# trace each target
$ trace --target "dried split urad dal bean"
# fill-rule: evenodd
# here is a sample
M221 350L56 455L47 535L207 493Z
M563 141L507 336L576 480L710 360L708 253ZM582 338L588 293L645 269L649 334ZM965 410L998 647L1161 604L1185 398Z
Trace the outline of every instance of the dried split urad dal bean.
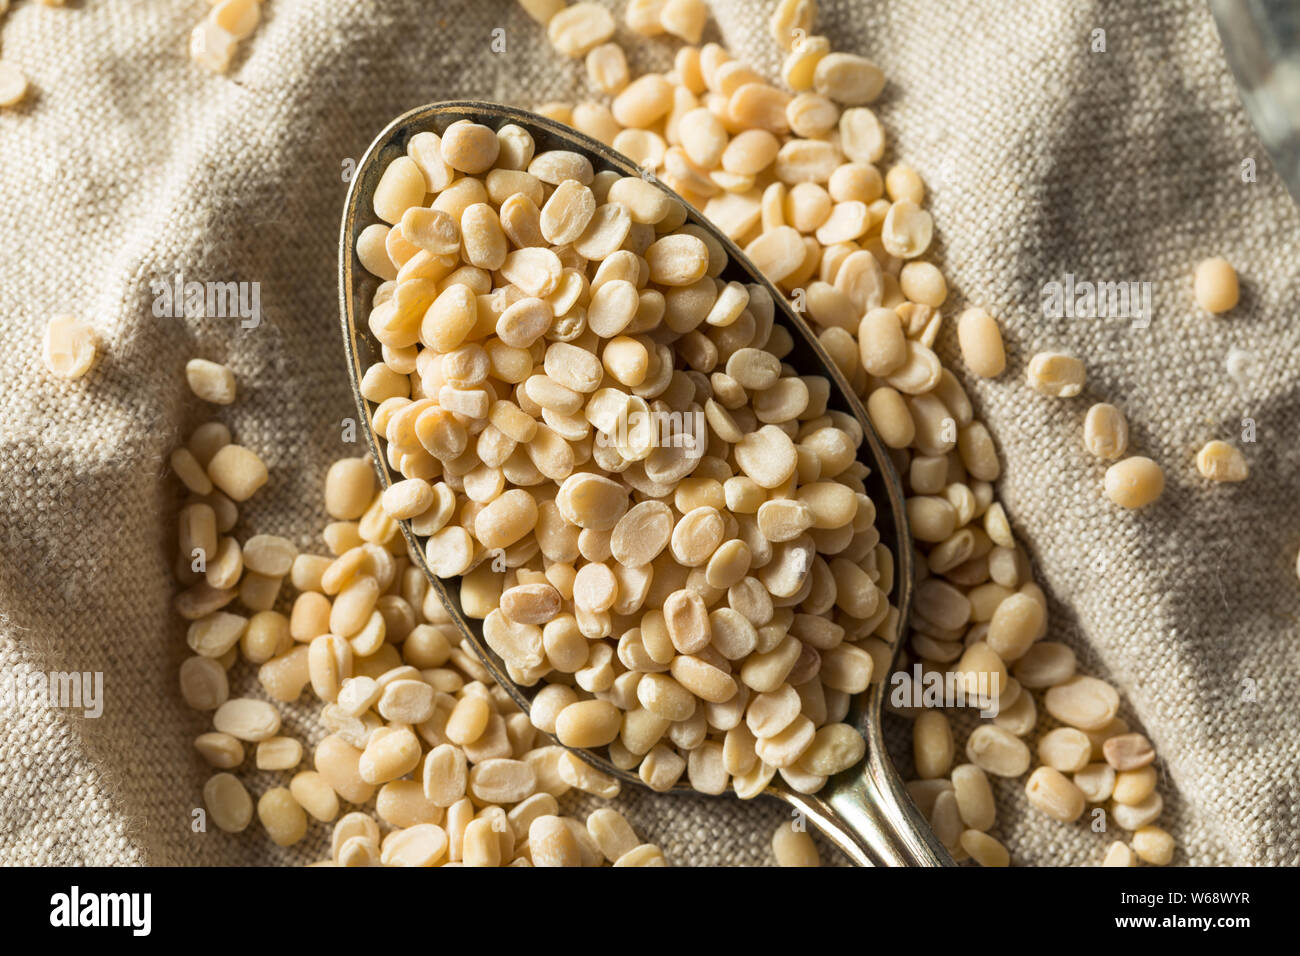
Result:
M1115 406L1107 403L1099 403L1091 407L1084 422L1084 445L1091 454L1102 459L1114 459L1123 454L1128 446L1128 428L1127 421L1122 411Z
M1128 509L1142 508L1156 501L1163 493L1165 482L1163 470L1158 463L1144 456L1133 456L1110 466L1105 473L1104 487L1107 497L1116 504Z
M226 73L240 42L248 38L255 30L261 19L261 0L212 0L208 15L191 31L189 48L191 58L195 63L215 73Z
M1055 397L1072 397L1078 395L1082 389L1086 376L1084 365L1078 358L1063 353L1053 352L1040 352L1032 358L1028 367L1028 379L1031 387L1043 394Z
M1201 448L1196 457L1197 470L1204 477L1215 482L1243 482L1249 475L1249 469L1244 456L1239 449L1226 442L1214 439Z
M1219 257L1213 257L1202 261L1196 267L1194 275L1194 292L1197 303L1204 309L1213 314L1219 314L1230 310L1237 305L1239 298L1239 285L1236 271L1226 259Z
M847 415L827 410L831 383L782 363L792 338L775 324L775 306L763 285L729 280L726 252L686 219L682 203L641 177L594 170L588 158L566 150L538 150L525 131L460 121L420 141L424 165L446 162L455 175L376 195L376 215L393 224L382 245L390 262L374 261L364 233L357 252L379 277L398 275L391 296L374 306L368 325L391 356L365 372L365 382L392 384L369 395L390 465L404 477L377 499L394 537L398 520L411 520L436 574L461 579L461 602L517 685L538 688L545 729L570 748L607 748L610 759L658 791L682 784L754 797L777 774L806 793L862 758L862 736L841 721L849 696L866 690L876 670L868 645L893 625L887 594L879 585L883 550L857 456L863 429ZM673 106L670 82L654 74L628 82L611 104L615 123L652 125ZM721 163L727 131L707 109L683 120L682 176L697 162ZM416 274L392 250L420 246L427 210L447 232L441 261ZM573 52L594 41L571 7L549 18L548 28ZM743 721L752 738L743 763L724 760L725 743ZM907 386L932 373L924 355L895 363ZM475 258L482 229L494 232L495 253ZM405 175L402 156L381 175L381 184ZM528 210L528 227L504 229L516 209ZM570 761L565 772L576 781L593 777ZM391 360L397 349L411 349L412 359ZM460 707L447 726L459 735Z
M236 382L233 373L224 365L203 359L192 359L187 364L185 370L187 382L191 390L197 397L214 404L227 405L234 402L236 395Z
M963 359L971 372L980 377L997 377L1005 368L1006 361L1004 346L999 326L989 313L982 308L967 308L958 318L957 332Z
M85 375L93 364L97 353L97 339L94 329L87 323L71 315L59 315L50 319L46 326L42 342L42 361L48 371L61 378L76 379ZM0 88L3 83L3 69L4 64L0 63Z
M17 65L7 61L0 60L0 107L11 107L17 105L26 97L29 87L29 83L25 74Z
M773 853L780 867L820 867L820 858L816 845L805 829L797 829L793 823L787 822L779 826L773 836Z
M570 57L582 57L611 38L616 27L613 17L604 5L593 2L579 2L550 12L545 19L549 39L557 52ZM546 4L528 4L535 9L544 10Z

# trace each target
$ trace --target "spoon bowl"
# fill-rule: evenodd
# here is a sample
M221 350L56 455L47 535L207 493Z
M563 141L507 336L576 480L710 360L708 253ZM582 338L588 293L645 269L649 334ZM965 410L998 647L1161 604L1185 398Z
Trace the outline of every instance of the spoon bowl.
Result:
M406 153L407 141L421 131L442 134L451 123L467 119L496 129L509 122L524 128L534 139L538 150L565 149L586 154L597 171L608 169L630 177L643 174L628 158L577 131L523 110L480 101L451 101L419 107L395 119L373 141L358 164L348 190L339 243L340 314L349 376L369 450L384 489L396 481L372 424L372 406L359 390L365 368L381 359L380 346L363 320L379 281L362 269L355 253L357 236L374 219L372 198L387 163ZM765 790L808 818L858 865L955 865L907 794L883 744L881 718L887 679L880 679L856 697L845 720L862 732L868 745L862 762L830 779L818 793L809 796L792 790L778 775ZM805 374L820 374L832 383L827 407L854 417L866 436L858 455L870 470L864 485L878 508L877 527L894 560L895 572L891 602L905 622L912 592L914 547L906 521L902 488L885 449L873 431L860 401L811 331L784 298L731 241L689 204L673 194L687 209L687 221L705 230L724 248L730 262L719 278L763 285L775 303L775 320L789 331L795 345L785 360ZM526 712L530 697L510 679L502 662L485 643L480 623L462 614L458 581L440 579L430 571L420 539L414 534L409 521L399 521L413 561L422 570L455 624L489 673ZM583 760L626 783L644 786L640 778L590 751L574 750ZM901 644L896 633L890 642L895 660ZM671 792L696 792L683 782Z

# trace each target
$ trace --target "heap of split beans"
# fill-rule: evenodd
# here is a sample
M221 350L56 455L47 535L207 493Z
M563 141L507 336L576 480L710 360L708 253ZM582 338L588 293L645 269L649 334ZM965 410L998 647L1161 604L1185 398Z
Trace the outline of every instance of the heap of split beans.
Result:
M782 362L793 344L760 285L722 280L727 256L654 181L672 188L730 236L804 315L865 404L904 481L921 574L906 638L911 660L970 685L999 687L1000 713L968 735L963 764L943 709L916 708L913 797L957 858L1005 865L989 776L1023 777L1031 805L1067 823L1095 804L1133 838L1111 845L1106 863L1169 862L1174 843L1154 822L1162 811L1150 744L1119 720L1116 690L1078 672L1069 647L1047 639L1047 604L992 492L999 459L957 376L936 357L947 283L925 256L934 234L919 173L901 164L881 172L886 133L869 106L885 83L877 67L813 34L812 2L779 2L770 25L787 54L779 87L701 37L708 11L698 0L628 3L629 30L682 38L673 70L632 79L603 5L526 0L560 54L581 59L603 99L540 110L620 150L644 170L637 178L597 170L579 153L538 149L524 129L463 123L418 136L384 172L356 255L380 281L368 322L384 353L362 381L397 482L381 493L366 458L337 461L326 478L326 554L301 554L283 537L233 538L237 506L268 480L265 466L220 424L203 425L171 462L191 494L181 515L178 611L192 622L181 684L186 701L214 718L195 746L216 771L203 793L217 826L240 831L256 816L277 844L300 841L311 820L335 824L330 864L663 865L662 854L608 808L582 822L563 815L555 799L571 788L613 799L620 784L538 733L603 753L657 790L685 781L700 791L755 796L777 775L805 793L862 758L863 740L844 720L852 696L883 678L900 621L887 599L894 573L856 457L863 437L852 418L826 409L829 383ZM536 689L527 716L489 679L406 554L396 520L410 520L436 573L458 579L462 603L518 684ZM256 666L264 697L288 704L311 686L326 735L303 770L303 743L283 733L276 703L231 695L227 672L240 658ZM958 322L967 371L997 377L1006 364L996 320L972 308ZM219 365L194 362L188 372L196 394L223 405L234 399L234 380ZM808 834L786 824L772 841L779 863L816 864ZM255 802L238 776L250 744L258 768L292 775ZM1038 725L1035 692L1059 726L1029 745ZM298 592L287 615L274 608L286 577Z

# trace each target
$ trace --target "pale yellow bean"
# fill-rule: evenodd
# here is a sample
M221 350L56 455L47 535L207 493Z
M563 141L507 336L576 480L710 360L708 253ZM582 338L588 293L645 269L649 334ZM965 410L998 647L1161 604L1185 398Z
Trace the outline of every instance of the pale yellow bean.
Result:
M1103 742L1102 751L1108 764L1118 771L1129 771L1148 766L1155 758L1155 752L1147 738L1139 733L1127 733L1111 737Z
M1079 819L1085 807L1085 800L1081 791L1067 778L1052 767L1043 766L1036 769L1027 781L1025 789L1027 799L1032 806L1059 821L1069 823Z
M1112 404L1100 403L1091 407L1085 419L1084 430L1084 445L1090 453L1099 458L1106 459L1116 459L1126 451L1128 443L1128 425L1122 411Z
M607 701L592 700L572 703L559 712L556 721L556 735L565 746L584 748L598 747L610 743L619 734L621 714L619 710Z
M217 451L207 466L207 475L214 485L233 501L242 503L267 482L269 476L266 466L255 453L246 448L231 444L223 447Z
M1173 837L1167 832L1157 827L1148 825L1140 828L1132 836L1132 847L1135 854L1144 862L1152 865L1161 866L1169 864L1172 860L1176 847Z
M204 803L215 825L224 832L240 832L246 828L251 821L254 809L253 801L245 788L238 778L228 773L218 773L209 778L203 788Z
M1159 464L1147 457L1133 456L1110 466L1105 474L1104 483L1105 493L1110 500L1121 507L1132 509L1144 507L1156 501L1163 493L1165 482L1163 471Z
M1006 730L994 725L982 724L973 731L968 739L966 750L968 759L979 768L996 776L1018 777L1027 771L1030 761L1030 753L1026 745Z
M1249 475L1249 469L1244 456L1240 450L1226 442L1214 439L1201 448L1196 457L1197 470L1203 477L1216 482L1243 482Z
M1053 352L1040 352L1033 356L1028 367L1028 381L1031 387L1043 394L1055 397L1072 397L1079 394L1085 382L1086 374L1082 361L1065 353Z
M1197 303L1204 309L1213 314L1229 311L1237 305L1239 298L1239 287L1237 275L1232 265L1222 258L1216 257L1204 260L1196 266L1194 278L1194 290Z
M1049 713L1061 722L1086 731L1099 730L1115 718L1119 705L1118 693L1113 687L1095 678L1083 676L1076 676L1049 689L1045 697L1045 705Z
M698 44L708 19L708 7L703 0L665 0L660 12L660 22L664 30L690 44Z
M805 829L796 829L794 824L787 822L780 825L774 833L772 841L773 853L780 867L820 867L820 857L815 844Z
M984 309L973 307L962 312L958 319L958 339L964 362L973 373L982 377L991 378L1001 374L1006 364L1005 351L1000 329L995 319Z
M307 833L307 815L288 789L283 787L276 787L263 794L257 805L257 814L271 840L279 846L288 846L300 841Z
M945 715L938 711L923 711L913 724L913 756L918 775L923 779L933 779L948 774L955 751L951 727Z
M986 867L1005 867L1010 865L1009 852L1000 842L985 833L975 829L963 831L960 838L960 846L980 865Z
M874 64L860 56L844 53L830 53L821 59L817 64L814 76L814 87L818 93L841 104L853 106L871 102L878 97L885 83L884 73Z

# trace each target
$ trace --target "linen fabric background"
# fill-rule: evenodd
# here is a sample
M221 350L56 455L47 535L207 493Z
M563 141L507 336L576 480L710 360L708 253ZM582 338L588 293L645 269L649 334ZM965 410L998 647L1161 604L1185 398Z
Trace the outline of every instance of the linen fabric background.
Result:
M20 1L0 28L1 55L30 75L33 95L0 118L0 672L103 671L106 701L102 718L9 706L0 725L0 863L213 864L304 862L326 854L325 826L292 850L276 850L256 822L240 836L190 830L207 770L190 745L209 724L179 701L175 669L186 655L183 623L170 607L178 487L165 458L199 423L217 416L270 465L271 482L242 509L238 536L276 532L320 553L322 477L330 461L359 450L340 441L340 420L353 414L337 325L336 246L346 167L393 116L422 103L471 95L528 106L589 96L582 64L556 55L539 27L508 0L321 2L266 0L261 24L223 78L188 61L188 33L209 8L203 0L96 0L57 9ZM1293 864L1299 863L1297 581L1300 352L1294 312L1300 289L1296 212L1243 114L1205 4L983 0L824 0L815 30L884 67L890 82L877 106L891 137L886 163L905 159L925 176L938 231L934 252L950 282L949 318L967 301L987 307L1004 325L1010 366L997 381L964 380L1004 457L999 493L1051 599L1052 636L1073 646L1087 670L1121 687L1124 716L1153 739L1180 863ZM770 832L788 813L780 804L626 793L616 805L677 864L770 864ZM1081 449L1082 415L1093 401L1113 401L1128 413L1134 450L1164 464L1168 488L1154 508L1126 514L1101 495L1102 466ZM1020 864L1096 864L1114 835L1058 824L1026 808L1020 782L998 782L998 834ZM1151 282L1154 318L1145 330L1118 319L1046 319L1040 290L1070 273L1084 280ZM244 330L235 319L155 318L151 285L181 271L189 281L260 282L263 324ZM39 340L47 318L64 311L94 323L103 353L87 378L66 384L43 370ZM709 35L772 77L780 58L765 29L771 3L716 0ZM1023 384L1027 358L1047 347L1083 356L1090 378L1081 398L1048 400ZM1209 438L1239 439L1244 417L1256 422L1257 441L1243 445L1253 473L1242 486L1211 486L1194 472L1193 453ZM1206 255L1225 255L1242 273L1242 305L1219 319L1193 303L1190 270ZM228 363L239 378L239 401L227 409L204 407L187 391L182 365L195 355ZM631 36L619 31L636 69L667 68L677 42ZM1242 386L1224 372L1230 347L1254 352L1256 379ZM286 732L315 741L311 706L286 709ZM958 360L951 321L939 341L945 361ZM905 774L910 764L905 727L893 730ZM248 777L255 796L289 775ZM1258 164L1258 182L1242 182L1243 160ZM492 52L498 27L507 51Z

